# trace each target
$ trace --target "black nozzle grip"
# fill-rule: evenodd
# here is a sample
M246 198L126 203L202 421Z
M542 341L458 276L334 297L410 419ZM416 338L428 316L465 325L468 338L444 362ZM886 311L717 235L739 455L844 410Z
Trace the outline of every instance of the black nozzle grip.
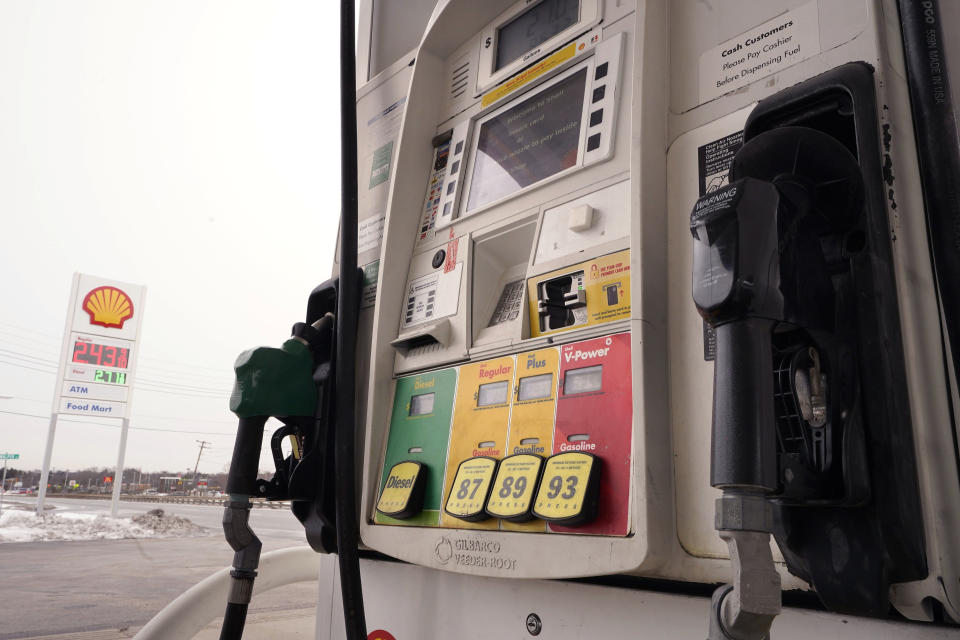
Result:
M258 470L264 430L268 416L240 417L226 488L228 494L232 494L255 496L259 495L257 484Z
M747 318L722 324L716 327L717 354L715 362L714 395L711 448L711 485L718 488L744 488L773 492L777 487L776 445L771 333L776 322L761 318Z

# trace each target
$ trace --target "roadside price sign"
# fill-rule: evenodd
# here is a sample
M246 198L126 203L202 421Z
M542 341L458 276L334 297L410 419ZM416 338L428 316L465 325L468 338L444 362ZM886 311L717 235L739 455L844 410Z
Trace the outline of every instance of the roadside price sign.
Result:
M601 460L592 454L580 452L565 452L548 457L538 490L533 511L534 515L547 521L573 525L589 522L596 514Z
M445 509L446 513L461 520L471 521L481 521L489 518L484 510L498 463L496 459L484 456L479 456L466 459L460 463L450 490Z
M532 518L530 513L535 489L543 468L544 460L541 456L532 454L517 454L503 459L500 463L486 507L486 512L491 516L515 522L525 521Z

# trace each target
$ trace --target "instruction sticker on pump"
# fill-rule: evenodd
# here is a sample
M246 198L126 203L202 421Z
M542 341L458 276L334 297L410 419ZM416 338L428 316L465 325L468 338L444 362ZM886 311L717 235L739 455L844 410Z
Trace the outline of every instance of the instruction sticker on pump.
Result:
M406 304L402 324L403 328L424 322L440 319L457 313L460 291L461 276L464 264L460 262L451 270L446 270L442 273L434 272L411 281L407 289Z
M628 318L631 310L630 295L630 250L625 250L528 279L528 288L530 307L531 338L548 333L586 327Z
M601 464L600 460L591 454L579 452L566 452L552 456L547 460L537 494L533 512L537 517L552 522L561 522L570 526L591 520L596 516L599 475Z
M484 509L498 462L496 459L487 457L475 457L463 461L459 466L451 487L445 510L448 514L460 519L468 521L477 521L489 518Z

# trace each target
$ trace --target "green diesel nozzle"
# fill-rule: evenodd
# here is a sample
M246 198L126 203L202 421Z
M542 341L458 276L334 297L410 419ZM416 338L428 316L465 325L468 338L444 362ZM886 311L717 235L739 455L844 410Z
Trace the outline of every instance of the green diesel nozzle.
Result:
M259 416L290 416L313 415L317 401L317 391L313 378L314 363L310 350L300 339L292 338L283 343L282 348L260 347L248 350L240 354L235 363L236 380L230 399L230 409L240 418Z

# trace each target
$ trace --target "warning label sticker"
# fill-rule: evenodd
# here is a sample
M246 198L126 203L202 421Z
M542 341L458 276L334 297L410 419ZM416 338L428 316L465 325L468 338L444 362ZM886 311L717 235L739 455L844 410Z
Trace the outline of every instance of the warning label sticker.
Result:
M728 172L734 156L743 144L743 131L738 131L717 140L712 141L698 148L699 197L712 192L728 184Z
M734 157L743 144L743 131L738 131L698 147L698 162L699 196L716 191L729 184L728 173ZM716 334L714 329L704 320L703 325L703 346L704 360L709 361L715 360L716 354Z
M819 15L817 2L816 0L784 13L712 48L701 55L699 67L699 91L701 104L759 79L780 71L820 53Z

